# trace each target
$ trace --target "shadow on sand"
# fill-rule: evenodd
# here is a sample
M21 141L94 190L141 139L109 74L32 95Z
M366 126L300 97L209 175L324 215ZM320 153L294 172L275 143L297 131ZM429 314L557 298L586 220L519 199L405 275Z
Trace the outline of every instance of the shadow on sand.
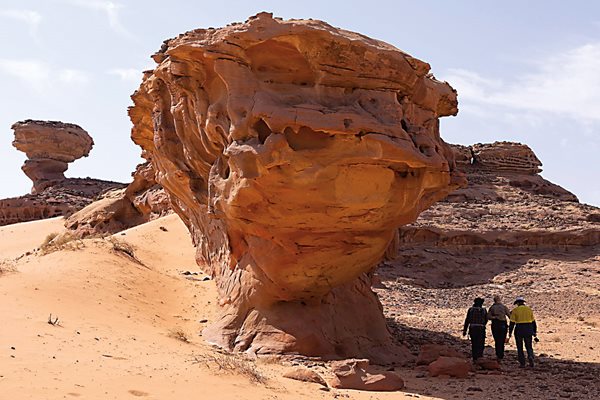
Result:
M573 399L600 399L600 363L580 362L555 358L542 354L536 354L536 365L534 369L519 367L514 341L507 350L501 366L501 373L476 369L474 374L466 379L442 378L429 377L426 369L420 368L413 370L404 369L399 372L408 377L405 392L443 399L541 399L545 400L566 398ZM445 333L419 329L398 323L392 318L388 318L387 323L395 338L399 343L408 346L412 353L417 355L422 344L442 344L456 349L464 353L466 358L470 356L470 342ZM489 331L486 341L485 357L494 358L493 340Z

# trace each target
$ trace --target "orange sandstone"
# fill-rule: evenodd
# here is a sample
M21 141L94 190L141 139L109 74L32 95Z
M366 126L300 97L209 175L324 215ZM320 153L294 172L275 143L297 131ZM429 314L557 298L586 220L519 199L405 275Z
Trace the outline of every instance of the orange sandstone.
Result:
M140 87L132 97L135 105L130 110L132 137L156 170L156 180L169 194L173 208L189 228L197 249L197 261L215 278L222 308L222 316L203 332L206 339L225 348L256 353L297 353L330 357L366 357L376 362L407 360L406 350L393 346L378 299L371 289L371 274L400 226L413 222L419 213L460 185L465 178L454 170L453 151L439 136L439 117L457 114L456 92L446 83L434 80L429 65L383 42L312 20L281 20L263 12L245 22L218 29L197 29L167 41L153 57L158 65L146 74Z

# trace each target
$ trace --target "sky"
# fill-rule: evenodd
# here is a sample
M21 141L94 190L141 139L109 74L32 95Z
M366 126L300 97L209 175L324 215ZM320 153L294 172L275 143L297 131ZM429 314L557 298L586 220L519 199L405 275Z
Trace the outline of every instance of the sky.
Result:
M71 163L66 175L70 177L90 177L127 182L139 159L140 149L129 139L131 124L127 116L130 97L141 81L141 71L153 68L154 63L149 57L167 39L194 28L221 27L263 11L285 18L313 18L387 42L430 64L435 77L449 82L459 92L459 114L441 119L441 136L449 143L471 144L507 140L529 144L543 163L543 176L575 193L582 202L600 206L600 1L515 0L396 1L310 0L296 1L70 0L0 0L0 188L0 198L22 195L31 189L31 181L19 170L26 156L12 147L12 123L25 119L47 119L75 123L87 130L94 139L95 145L89 156Z

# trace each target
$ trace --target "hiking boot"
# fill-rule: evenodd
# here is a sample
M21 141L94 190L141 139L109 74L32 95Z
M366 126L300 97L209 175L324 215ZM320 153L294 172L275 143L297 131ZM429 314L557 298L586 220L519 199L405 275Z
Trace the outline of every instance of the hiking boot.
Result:
M525 364L523 364L525 363L521 364L520 363L519 368L525 368Z
M531 358L528 359L529 367L534 368L535 364L534 366L534 360Z

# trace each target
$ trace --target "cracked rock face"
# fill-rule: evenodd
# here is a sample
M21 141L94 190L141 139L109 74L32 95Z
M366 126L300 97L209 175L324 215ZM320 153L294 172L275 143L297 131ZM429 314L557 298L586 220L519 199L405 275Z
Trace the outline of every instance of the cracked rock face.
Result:
M457 114L456 92L447 84L437 81L429 73L429 65L404 53L391 45L314 20L279 20L264 12L243 22L219 29L197 29L167 41L153 57L158 66L146 74L138 91L132 96L135 106L131 108L132 137L155 167L157 181L169 194L174 208L189 228L197 248L197 261L215 278L222 308L221 318L203 332L206 340L229 349L259 353L295 353L333 357L366 357L378 363L409 357L404 350L393 346L377 298L371 289L371 271L378 264L399 226L413 222L420 212L461 184L464 178L454 171L453 151L440 139L438 117Z
M77 125L55 121L26 120L17 122L10 127L14 130L15 138L12 145L26 154L28 158L21 168L33 182L32 194L40 192L52 185L65 179L64 173L67 169L69 163L88 155L94 144L92 139L87 132Z

